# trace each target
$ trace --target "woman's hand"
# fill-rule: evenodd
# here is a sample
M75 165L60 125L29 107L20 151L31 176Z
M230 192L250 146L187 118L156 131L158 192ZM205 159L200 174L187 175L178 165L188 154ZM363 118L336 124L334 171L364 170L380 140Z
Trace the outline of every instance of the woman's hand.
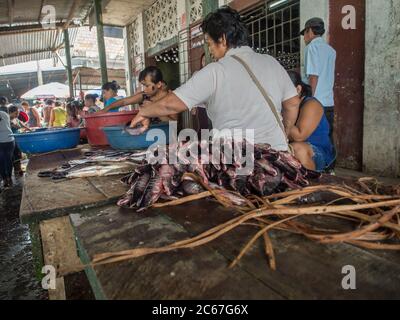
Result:
M136 128L140 123L142 126L140 129L140 133L144 133L145 132L149 129L150 125L150 118L145 117L141 115L140 116L140 112L132 121L130 125L131 128Z

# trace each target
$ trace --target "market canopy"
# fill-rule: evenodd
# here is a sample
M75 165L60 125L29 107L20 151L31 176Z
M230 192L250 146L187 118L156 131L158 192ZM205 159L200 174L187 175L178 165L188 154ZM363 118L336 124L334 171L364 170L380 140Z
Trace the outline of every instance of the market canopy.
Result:
M74 45L77 29L76 27L88 24L94 26L94 0L30 0L28 6L26 0L0 0L0 66L15 64L24 62L55 58L59 55L64 55L64 36L62 31L67 28L70 30L70 45ZM154 4L155 0L139 0L135 1L117 0L102 0L103 20L104 25L117 26L123 27L131 23L139 13ZM43 18L48 14L46 6L52 6L55 10L55 19L54 23L50 29L43 28L42 23Z
M0 0L0 66L45 59L54 58L58 55L63 55L64 37L62 30L70 28L70 42L73 46L78 28L71 28L79 26L86 20L91 8L92 0L76 0L72 1L58 0L31 0L28 2L21 0ZM53 24L49 25L42 25L42 20L48 15L50 7L54 9L55 14Z
M63 98L65 99L69 97L69 88L67 85L55 82L47 84L35 88L25 93L21 98L24 99L28 100L41 99L46 99Z
M73 75L75 83L79 83L79 80L82 85L89 86L101 86L102 84L101 73L100 69L91 68L87 67L78 67L73 69ZM108 68L108 77L110 81L116 80L121 87L125 88L126 86L125 70L121 69L114 69Z

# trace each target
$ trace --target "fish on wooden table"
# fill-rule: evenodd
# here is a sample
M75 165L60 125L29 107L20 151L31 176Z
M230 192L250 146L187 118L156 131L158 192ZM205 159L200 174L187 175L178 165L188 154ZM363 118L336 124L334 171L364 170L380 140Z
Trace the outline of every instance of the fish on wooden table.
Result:
M133 136L138 136L144 133L144 132L143 128L137 128L126 127L124 128L124 132L125 132L130 135Z
M193 195L198 194L205 191L205 189L198 183L194 181L190 180L185 180L183 181L182 182L181 187L185 195Z
M163 182L161 176L155 173L153 173L145 190L141 199L138 200L137 207L139 208L138 212L144 211L145 210L150 207L158 201L161 196L163 192Z
M86 167L81 169L69 172L66 174L65 178L70 179L82 178L93 177L100 177L126 174L133 171L135 167L135 165L131 163L127 162L128 163L122 163L104 166L98 165Z
M235 206L245 206L250 205L246 197L253 195L265 196L291 189L298 189L309 185L310 181L318 179L322 174L305 169L298 160L290 154L285 152L273 150L269 144L251 146L247 141L239 142L228 138L214 146L210 141L194 142L179 142L176 148L162 148L154 150L157 157L157 151L164 152L163 160L168 159L167 154L178 160L178 163L165 161L145 164L139 166L128 176L122 180L132 187L118 204L128 206L139 212L144 211L161 199L175 199L186 195L191 196L207 190L218 190L217 195ZM202 155L193 156L194 152L200 150L207 153ZM252 170L242 170L252 164ZM251 154L246 154L249 149Z

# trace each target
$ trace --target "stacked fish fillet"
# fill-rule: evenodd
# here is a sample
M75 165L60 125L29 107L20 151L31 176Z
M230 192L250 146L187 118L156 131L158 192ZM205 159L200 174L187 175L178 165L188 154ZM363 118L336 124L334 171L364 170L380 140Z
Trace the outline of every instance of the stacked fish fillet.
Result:
M246 206L246 197L251 195L266 196L291 189L298 189L308 186L311 180L319 179L321 175L316 172L308 170L295 158L290 153L273 150L270 145L256 145L249 148L249 144L244 141L226 140L221 140L218 148L208 141L184 143L175 148L160 147L152 153L158 155L162 154L162 160L156 162L148 161L137 167L133 173L125 177L122 181L131 187L122 199L118 200L118 206L135 209L139 212L147 209L160 200L175 200L182 197L197 194L207 190L217 190L222 193L226 191L224 195L234 206ZM173 151L173 159L177 159L173 165L168 160ZM190 157L194 149L199 156Z

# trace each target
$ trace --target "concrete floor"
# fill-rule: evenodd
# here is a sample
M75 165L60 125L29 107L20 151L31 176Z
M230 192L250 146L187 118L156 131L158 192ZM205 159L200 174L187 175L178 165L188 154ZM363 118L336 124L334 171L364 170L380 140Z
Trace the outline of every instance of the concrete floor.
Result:
M400 185L400 178L377 177L360 172L346 169L339 168L336 168L335 170L335 174L339 177L348 177L357 178L370 177L375 178L380 182L386 185Z
M0 300L10 300L14 299L21 300L38 300L47 299L47 292L42 290L40 282L35 274L30 235L29 230L27 225L21 225L19 218L19 211L22 194L23 179L14 180L15 185L11 189L0 191L0 287Z

